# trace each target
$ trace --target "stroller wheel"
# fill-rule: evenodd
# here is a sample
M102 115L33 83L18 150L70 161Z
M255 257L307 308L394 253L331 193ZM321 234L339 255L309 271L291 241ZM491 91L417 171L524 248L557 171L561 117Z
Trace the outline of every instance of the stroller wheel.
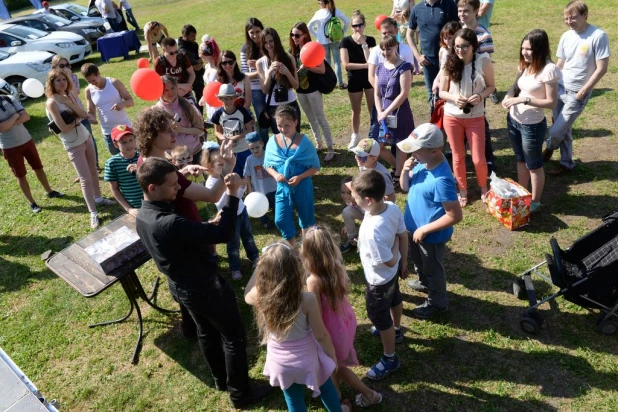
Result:
M597 325L597 330L598 332L608 336L613 335L618 331L618 322L616 322L616 321L609 319L601 321Z
M520 323L520 327L526 332L530 334L538 334L540 330L540 326L543 324L542 317L535 311L530 311L532 312L527 312L523 314Z
M524 279L520 278L518 278L512 283L513 295L515 296L519 299L524 300L527 296Z

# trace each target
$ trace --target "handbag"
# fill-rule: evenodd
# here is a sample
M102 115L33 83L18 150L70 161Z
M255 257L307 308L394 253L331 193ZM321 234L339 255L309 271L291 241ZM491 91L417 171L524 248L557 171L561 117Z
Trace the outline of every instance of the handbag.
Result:
M271 116L269 110L271 100L274 89L276 82L274 78L271 79L271 84L269 92L264 110L258 115L258 124L260 128L264 129L268 129L271 125Z
M328 62L324 60L325 71L323 74L319 74L313 73L312 78L317 84L317 88L320 93L325 94L330 94L335 88L337 83L337 79L336 75L334 71ZM310 70L309 73L312 73Z
M434 108L429 122L435 125L440 129L444 129L443 128L444 108L445 100L441 99L437 99L434 104Z
M60 113L63 120L66 124L70 124L74 123L76 119L76 115L71 111L67 110L64 110ZM52 133L57 135L61 133L60 129L54 121L52 120L47 124L48 128Z

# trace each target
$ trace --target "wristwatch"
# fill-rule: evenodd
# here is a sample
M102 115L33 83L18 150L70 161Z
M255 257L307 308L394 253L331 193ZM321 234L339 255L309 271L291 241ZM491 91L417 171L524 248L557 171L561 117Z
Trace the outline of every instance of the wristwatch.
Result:
M524 100L524 105L529 105L531 100L530 97L526 97Z
M368 47L368 45L367 44L363 44L361 47L364 49L367 49Z

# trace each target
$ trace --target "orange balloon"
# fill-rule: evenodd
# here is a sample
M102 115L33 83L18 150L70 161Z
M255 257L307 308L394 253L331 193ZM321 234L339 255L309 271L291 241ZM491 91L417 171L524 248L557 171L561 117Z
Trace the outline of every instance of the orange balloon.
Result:
M388 18L388 16L381 14L376 17L374 22L375 24L376 29L379 31L381 27L381 25L384 19Z
M148 59L144 58L141 58L137 60L137 67L140 68L147 68L149 67L149 63Z
M223 102L217 98L221 84L219 81L214 81L207 84L204 89L203 94L205 100L208 105L212 107L218 108L223 106Z
M140 68L133 73L130 80L130 86L136 96L143 100L152 101L158 100L162 95L164 88L161 78L154 70L147 68Z
M323 46L319 43L315 41L307 42L301 49L300 54L300 59L304 67L311 68L319 66L324 61L325 57L325 51Z

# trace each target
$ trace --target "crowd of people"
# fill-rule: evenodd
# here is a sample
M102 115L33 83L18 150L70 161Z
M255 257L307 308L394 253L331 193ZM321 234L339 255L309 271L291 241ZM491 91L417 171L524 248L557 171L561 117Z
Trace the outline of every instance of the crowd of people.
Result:
M321 398L328 411L347 410L350 405L340 398L342 381L358 392L353 402L361 408L382 402L382 395L368 387L348 368L359 364L353 345L357 318L347 299L349 287L342 254L357 249L365 276L367 315L373 325L370 332L382 341L384 355L365 373L369 379L381 380L401 367L394 348L404 340L399 279L408 277L408 256L418 276L406 284L428 298L411 312L418 319L429 319L449 308L443 259L447 244L469 201L465 166L466 144L470 149L481 197L484 202L494 158L485 111L486 99L498 103L491 54L495 49L489 26L494 0L455 0L394 1L391 16L380 21L380 39L365 35L366 17L356 9L349 20L333 0L322 0L309 23L299 22L290 28L287 52L278 31L252 16L245 24L245 43L238 54L220 47L212 36L204 35L198 44L196 27L185 25L176 41L161 22L151 21L144 28L150 58L165 87L160 100L131 120L125 111L135 101L120 79L102 76L98 67L89 62L81 67L86 105L79 99L79 82L65 59L55 56L46 86L48 125L62 143L76 171L93 229L100 225L96 207L118 204L137 219L137 230L161 272L167 275L171 294L181 307L182 334L196 337L213 376L216 390L227 391L234 407L242 407L267 395L269 386L249 386L245 330L231 286L217 271L218 257L214 244L226 243L231 280L241 280L240 241L254 269L245 291L245 302L254 306L258 328L268 350L264 371L273 386L281 386L289 410L304 410L304 385ZM588 8L581 0L566 4L563 19L570 29L560 37L556 63L552 62L547 32L535 28L521 39L516 78L502 100L521 185L532 190L531 212L539 210L545 179L544 164L558 148L562 158L554 176L573 169L572 127L608 67L609 47L607 34L588 22ZM339 245L330 229L316 223L313 176L321 170L320 152L326 150L322 163L334 159L333 137L324 108L323 84L328 71L335 73L339 89L347 89L351 106L350 148L360 172L341 181L343 240ZM30 118L18 100L4 94L0 98L0 146L33 212L41 212L29 188L23 159L29 163L50 199L64 196L50 187L34 144L24 124ZM255 190L266 195L282 239L258 251L242 196ZM432 121L416 127L409 100L413 75L423 73ZM91 125L99 123L110 156L103 173L117 202L102 197L98 178L99 156ZM303 67L299 52L314 36L324 46L326 59L314 68ZM214 108L201 90L214 81L222 83L215 95L223 105ZM215 203L219 214L203 223L197 203ZM369 136L361 137L362 97L367 105ZM300 131L302 112L308 120L314 141ZM394 202L398 192L408 192L404 212ZM266 214L258 220L269 231L274 225ZM543 109L553 109L553 124L549 128ZM445 134L451 151L444 150ZM298 236L295 211L302 234ZM215 138L207 141L208 129Z

